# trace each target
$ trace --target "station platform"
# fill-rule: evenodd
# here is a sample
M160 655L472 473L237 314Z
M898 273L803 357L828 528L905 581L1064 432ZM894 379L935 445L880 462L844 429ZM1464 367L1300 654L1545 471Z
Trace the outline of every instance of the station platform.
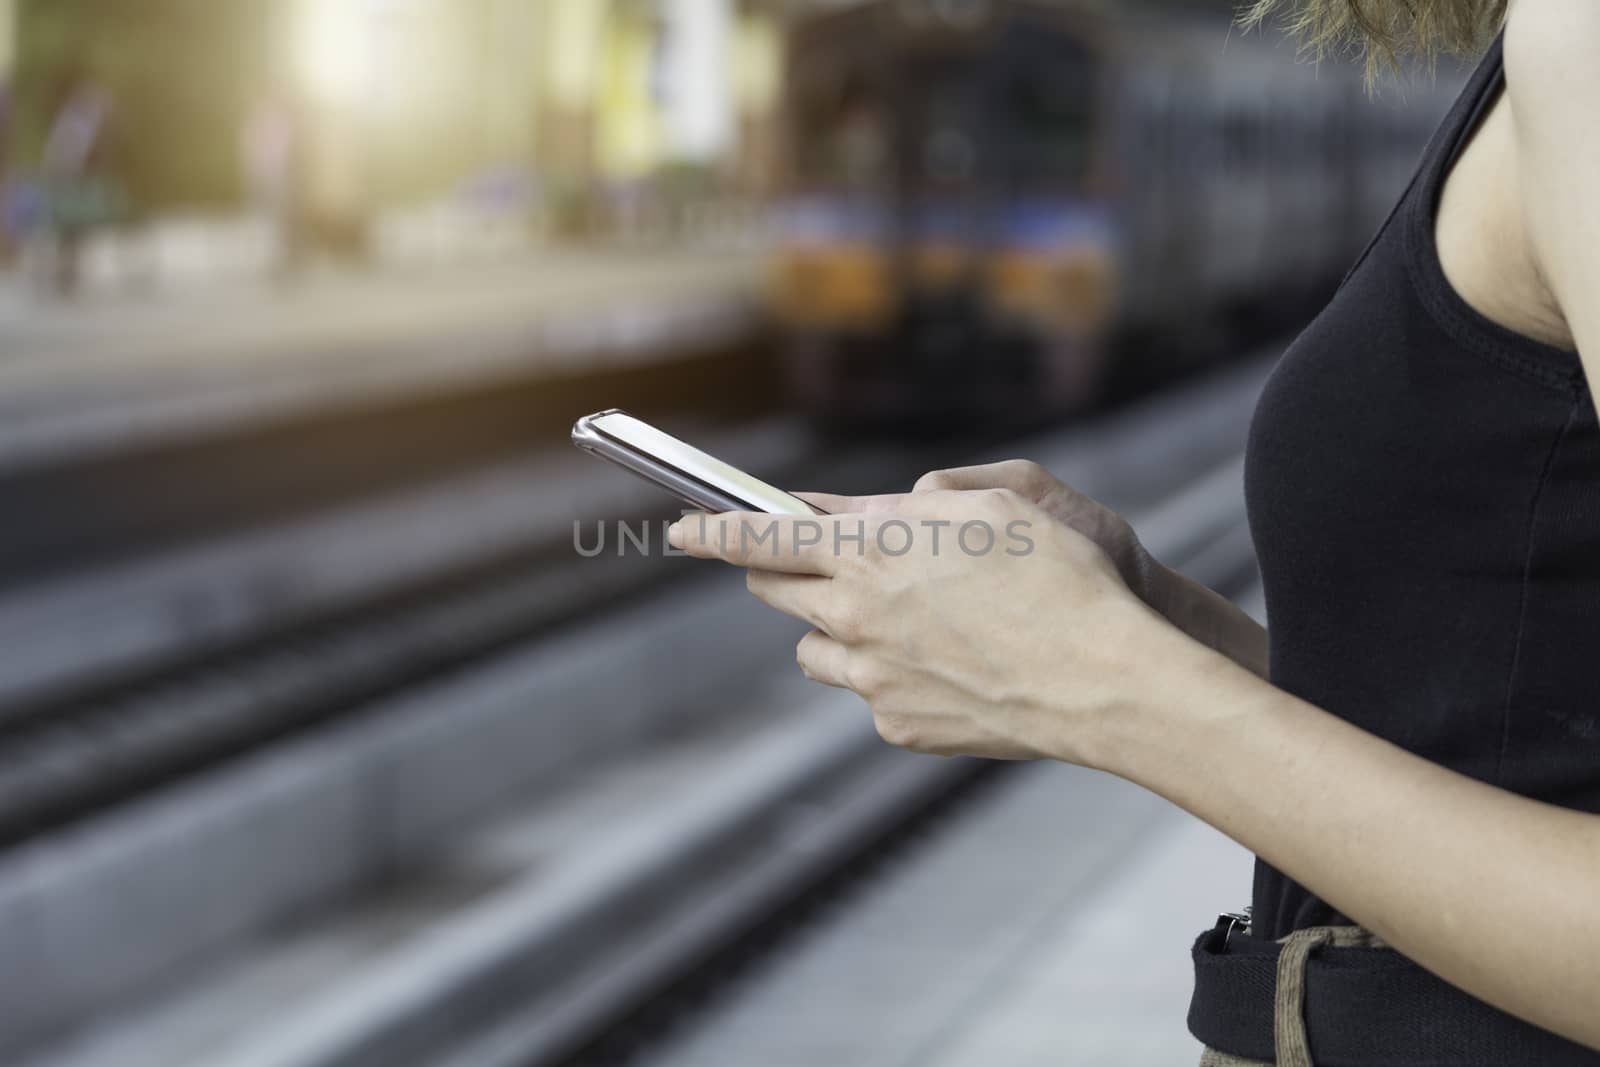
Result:
M570 375L610 367L635 366L735 342L758 325L763 255L753 247L658 247L596 250L546 250L515 261L450 270L417 268L369 274L320 270L284 285L220 281L178 290L104 295L69 301L42 297L14 279L0 279L0 472L69 455L118 450L169 436L196 435L251 423L515 378Z
M663 1045L634 1059L632 1067L798 1067L826 1063L841 1067L1155 1067L1193 1067L1202 1051L1184 1025L1193 983L1188 947L1219 913L1248 901L1252 857L1222 835L1131 785L1066 766L1044 765L1019 770L961 816L947 839L921 857L901 857L893 872L840 901L836 917L800 934L671 1035Z

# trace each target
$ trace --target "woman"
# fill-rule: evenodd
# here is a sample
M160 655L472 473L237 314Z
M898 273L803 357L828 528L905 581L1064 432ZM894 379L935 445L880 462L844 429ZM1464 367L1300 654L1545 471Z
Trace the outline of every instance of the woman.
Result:
M1274 630L1268 634L1226 602L1152 561L1124 521L1026 462L934 473L902 497L812 499L832 515L815 521L742 515L680 522L671 536L692 554L747 566L755 595L816 627L797 648L806 675L864 696L885 739L922 752L1068 761L1119 774L1169 798L1258 854L1251 926L1224 923L1196 946L1197 988L1190 1022L1214 1062L1470 1065L1600 1063L1600 590L1600 433L1590 382L1600 378L1600 3L1582 0L1443 0L1307 0L1301 24L1325 38L1365 32L1375 47L1436 45L1486 30L1488 53L1427 152L1416 180L1326 310L1282 360L1261 399L1248 444L1246 490ZM992 552L956 550L949 534L974 521L1003 534Z

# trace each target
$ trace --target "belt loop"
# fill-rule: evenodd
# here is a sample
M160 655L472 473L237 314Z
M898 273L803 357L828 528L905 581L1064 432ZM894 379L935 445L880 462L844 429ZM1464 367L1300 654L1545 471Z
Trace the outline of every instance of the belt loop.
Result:
M1276 1067L1314 1067L1305 1026L1304 1010L1306 968L1312 953L1325 946L1344 948L1367 947L1385 947L1381 939L1357 926L1324 926L1297 930L1281 940L1282 947L1277 963L1274 1009L1274 1038Z

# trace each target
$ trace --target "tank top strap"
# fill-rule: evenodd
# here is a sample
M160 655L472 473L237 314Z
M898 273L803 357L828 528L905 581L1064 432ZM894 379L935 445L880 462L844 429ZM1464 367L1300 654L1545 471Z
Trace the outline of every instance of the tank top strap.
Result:
M1577 352L1533 339L1491 320L1469 305L1457 292L1444 273L1435 238L1436 219L1442 192L1451 170L1504 87L1503 33L1496 36L1425 151L1415 179L1395 210L1404 216L1402 253L1421 302L1436 321L1462 347L1519 374L1565 392L1581 394L1587 391L1584 374Z
M1497 91L1503 72L1503 36L1498 34L1429 140L1404 191L1391 208L1388 216L1339 283L1341 289L1368 258L1387 233L1420 203L1430 205L1436 201L1444 179L1466 141L1468 132L1474 128Z
M1419 200L1432 215L1432 206L1437 203L1445 179L1490 106L1497 97L1504 81L1503 31L1492 42L1425 150L1416 187L1408 198Z

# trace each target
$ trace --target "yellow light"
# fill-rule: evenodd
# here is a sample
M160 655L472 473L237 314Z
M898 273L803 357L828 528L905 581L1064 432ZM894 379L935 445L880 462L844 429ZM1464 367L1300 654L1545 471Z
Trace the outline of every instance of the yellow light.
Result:
M294 53L297 79L312 99L323 105L338 107L357 107L371 89L376 72L377 37L383 30L382 21L392 4L386 0L299 0L296 7Z
M598 92L607 31L612 15L610 0L542 0L548 5L546 13L550 44L545 75L548 91L556 104L571 109L580 109L590 106Z
M0 0L0 77L9 77L15 64L15 24L17 15L15 0Z
M741 19L733 39L734 90L740 111L746 114L766 114L774 109L781 91L783 62L783 48L781 31L776 19L751 15Z

